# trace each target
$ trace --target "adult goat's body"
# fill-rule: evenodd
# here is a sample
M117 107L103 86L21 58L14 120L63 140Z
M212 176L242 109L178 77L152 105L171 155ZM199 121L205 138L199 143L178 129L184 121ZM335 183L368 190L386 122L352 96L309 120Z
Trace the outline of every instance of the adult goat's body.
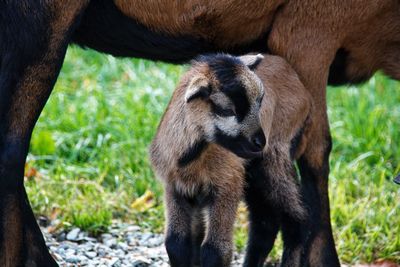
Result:
M400 79L400 4L398 0L350 0L345 2L334 0L263 0L207 1L191 0L187 1L79 0L49 1L8 0L0 2L0 238L0 266L51 266L56 264L48 253L39 229L36 223L23 186L23 170L32 130L57 78L68 44L72 42L118 56L129 56L174 62L183 62L202 52L221 51L236 53L268 51L283 57L293 66L313 98L312 123L309 134L314 141L308 144L299 160L299 164L305 201L311 210L312 222L304 228L304 262L310 266L339 266L330 224L328 192L329 155L331 144L326 108L326 81L335 84L364 81L379 69L393 78Z

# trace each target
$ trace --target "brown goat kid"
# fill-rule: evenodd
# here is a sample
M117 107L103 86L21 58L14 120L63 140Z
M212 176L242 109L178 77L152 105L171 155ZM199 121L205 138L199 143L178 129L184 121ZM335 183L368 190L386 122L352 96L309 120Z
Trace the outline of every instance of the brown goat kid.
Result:
M304 145L303 131L310 108L310 99L297 76L284 60L278 57L268 56L262 61L260 56L244 56L238 58L226 55L210 55L197 59L178 85L163 117L150 149L151 161L156 172L164 184L167 215L166 247L172 266L200 266L214 267L230 266L232 251L232 235L237 206L247 188L247 200L251 214L251 234L246 262L246 266L259 266L265 259L268 247L260 255L256 248L262 246L272 247L273 240L260 242L255 239L257 235L266 235L259 230L266 226L282 225L285 242L285 251L282 266L300 266L301 247L298 241L289 240L286 236L300 235L300 226L305 218L305 212L302 206L295 173L291 151L300 151ZM256 212L259 205L271 207L272 212ZM279 228L269 227L272 231L269 235L275 236ZM266 140L263 133L268 137L269 145L263 150ZM257 201L253 201L253 189L256 189ZM252 70L257 66L258 77ZM246 176L250 185L245 187ZM291 141L297 138L296 145ZM261 159L263 153L266 159Z
M167 214L166 247L172 267L180 267L200 266L230 267L232 252L232 235L237 206L242 197L245 175L245 158L261 157L265 142L265 138L260 125L259 112L264 91L261 81L250 68L261 60L262 56L250 56L240 59L226 55L202 56L194 62L191 68L183 77L175 92L158 128L156 136L152 143L150 151L152 164L157 174L164 183Z
M331 142L326 105L326 86L328 82L332 84L356 83L367 80L378 69L394 79L400 79L400 0L394 0L285 0L237 0L231 1L189 0L185 1L111 0L74 0L52 1L8 0L0 2L0 243L0 266L57 266L49 253L28 201L23 182L24 163L28 152L32 130L51 92L60 70L69 43L73 43L117 56L136 57L180 63L187 61L202 53L211 52L228 52L238 54L250 52L266 52L283 57L294 68L313 100L312 119L309 129L309 134L313 141L308 143L298 161L303 198L312 218L312 223L304 225L302 238L304 265L314 267L326 266L335 267L340 266L334 243L331 226L328 192L329 158ZM259 236L268 241L272 236Z

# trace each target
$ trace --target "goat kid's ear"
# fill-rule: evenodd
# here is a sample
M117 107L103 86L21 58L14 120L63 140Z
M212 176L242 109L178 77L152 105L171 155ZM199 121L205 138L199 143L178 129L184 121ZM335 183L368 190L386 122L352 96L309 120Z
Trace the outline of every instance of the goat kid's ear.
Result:
M185 96L185 100L187 103L197 98L204 98L202 99L208 98L211 93L211 88L209 84L209 82L207 78L202 76L197 76L199 77L194 77L190 82L186 90Z
M250 70L255 70L255 69L258 65L264 58L265 57L261 54L256 54L258 55L248 55L240 56L239 58L245 65L249 67Z

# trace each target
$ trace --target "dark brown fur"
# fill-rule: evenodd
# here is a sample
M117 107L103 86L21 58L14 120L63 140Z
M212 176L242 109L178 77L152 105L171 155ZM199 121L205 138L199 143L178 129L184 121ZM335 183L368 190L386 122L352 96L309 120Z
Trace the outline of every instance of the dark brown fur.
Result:
M63 1L63 4L53 3L48 3L46 9L53 14L49 17L51 27L40 33L44 37L48 36L49 40L44 49L39 55L28 55L25 59L29 64L18 62L2 62L7 64L1 66L1 74L12 77L19 72L18 80L11 80L13 87L9 88L7 83L0 85L0 92L2 96L8 95L9 97L0 100L0 180L2 184L0 191L0 266L56 266L55 262L48 253L42 235L31 210L25 191L22 185L23 169L32 129L50 93L60 69L67 46L72 25L88 1ZM45 14L36 14L34 10L23 10L26 16L42 16ZM16 52L15 59L22 51L8 51L10 53ZM14 68L8 73L8 68Z

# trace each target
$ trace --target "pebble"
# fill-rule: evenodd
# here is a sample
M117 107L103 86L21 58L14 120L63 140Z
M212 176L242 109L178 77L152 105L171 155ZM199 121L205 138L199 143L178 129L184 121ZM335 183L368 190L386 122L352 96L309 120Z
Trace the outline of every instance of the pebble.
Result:
M107 239L103 241L106 246L112 248L114 248L116 246L117 242L117 240L113 238L109 238L111 239Z
M65 262L72 263L78 263L80 262L80 258L76 256L72 255L73 256L67 256L65 260L67 261Z
M164 236L161 234L157 234L141 231L139 226L120 223L121 224L113 224L106 233L102 234L97 238L89 236L88 233L78 228L74 228L67 232L63 231L52 232L43 225L42 230L51 253L61 267L67 267L83 266L92 267L165 267L169 266L167 254L164 245ZM232 267L238 267L243 265L243 256L235 252Z
M79 228L74 228L66 235L66 239L69 240L73 241L77 240L78 236L79 236L80 230Z
M115 267L120 266L120 260L119 258L115 258L115 257L111 259L109 263L110 266Z
M91 259L96 257L97 255L98 254L94 251L89 251L85 253L86 256Z
M150 261L143 258L138 259L140 258L136 259L133 263L132 261L132 267L145 267L150 266L151 262Z

